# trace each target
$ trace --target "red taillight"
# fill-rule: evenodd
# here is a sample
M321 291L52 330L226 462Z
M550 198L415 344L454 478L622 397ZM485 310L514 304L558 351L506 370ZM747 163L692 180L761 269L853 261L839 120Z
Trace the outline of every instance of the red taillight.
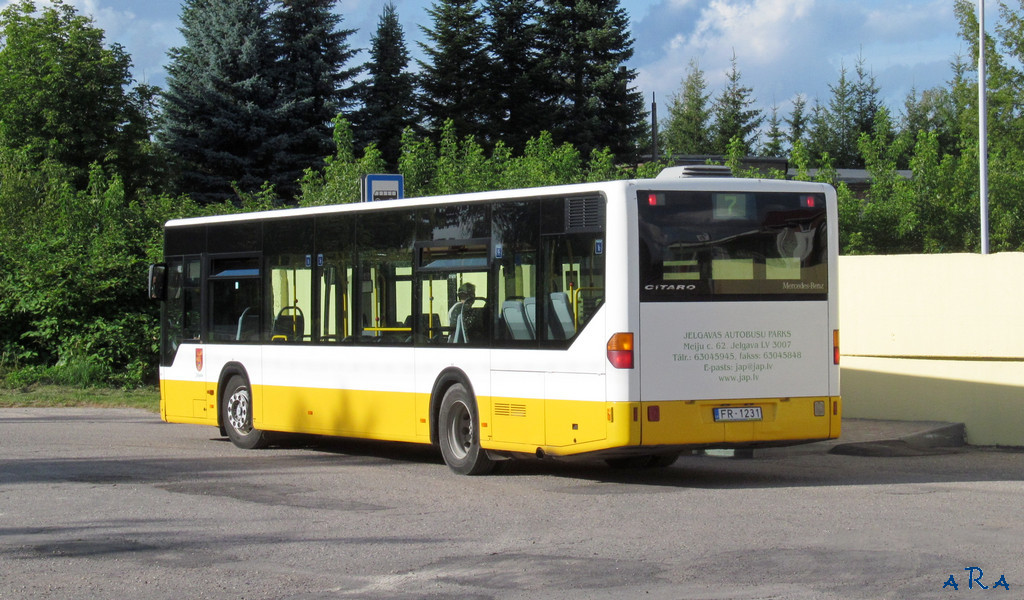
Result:
M634 367L633 340L633 333L620 332L611 336L607 343L607 354L609 362L616 368L623 369L630 369Z
M839 329L833 331L833 360L835 365L840 365L840 356L839 333Z

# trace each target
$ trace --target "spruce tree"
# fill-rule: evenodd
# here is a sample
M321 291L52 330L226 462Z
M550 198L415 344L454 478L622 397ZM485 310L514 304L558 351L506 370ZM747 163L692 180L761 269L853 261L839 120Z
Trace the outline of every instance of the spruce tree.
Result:
M813 157L817 159L827 152L836 168L858 168L864 166L857 145L861 131L858 124L858 96L857 85L848 78L846 68L842 66L838 82L829 86L832 95L827 107L820 107L820 114L816 113L811 132L810 148Z
M767 142L760 148L760 154L765 157L780 158L784 158L784 144L786 136L781 127L783 121L779 116L778 105L771 107L771 112L768 121L768 130L766 133Z
M363 66L369 76L361 89L362 108L355 115L357 144L361 147L376 143L390 170L396 170L401 150L403 130L416 124L415 95L415 77L408 71L409 55L394 3L390 1L384 8L379 20L376 32L371 39L370 60Z
M647 131L643 94L631 86L637 72L624 66L633 54L633 41L628 30L628 17L617 0L545 0L545 8L541 17L540 47L543 58L543 67L549 75L553 114L555 118L553 128L557 142L570 142L586 157L593 150L607 147L620 158L633 157Z
M828 155L830 163L834 164L836 142L834 133L831 127L829 110L816 98L808 123L808 131L806 149L810 159L810 163L815 166L822 166L824 156Z
M669 115L665 123L664 142L666 150L672 154L702 155L711 153L709 130L711 114L708 104L711 94L707 92L704 74L696 60L691 60L687 76L683 81L681 91L672 97L668 107Z
M855 123L858 140L862 133L872 133L875 127L875 119L878 112L883 109L879 96L880 91L874 76L867 67L863 56L859 56L857 62L855 70L857 80L854 85Z
M798 94L794 100L790 116L784 120L789 128L788 140L790 147L794 147L798 141L803 141L805 136L808 125L806 111L806 97L802 94Z
M503 141L507 146L517 151L523 150L528 140L537 136L550 124L538 88L541 82L537 41L539 8L534 0L486 0L484 9L489 18L485 33L485 46L490 58L486 76L487 86L491 92L490 130L494 139Z
M480 136L492 96L485 87L486 57L484 46L484 24L481 10L475 0L437 0L428 11L433 23L431 28L420 26L429 43L419 42L427 60L417 60L420 67L421 109L428 125L435 134L439 134L446 121L451 119L457 137L461 139L468 135Z
M269 0L184 0L180 28L186 44L171 49L166 92L163 100L164 122L161 137L164 145L178 161L178 189L202 203L217 202L235 197L233 183L242 192L258 191L265 181L274 181L276 169L275 160L280 144L275 137L282 129L276 91L273 84L275 53L266 12Z
M758 136L758 130L764 118L759 109L752 108L755 101L752 88L742 85L736 57L734 54L731 60L731 68L727 75L727 83L725 88L717 98L714 105L713 146L717 153L725 153L733 139L738 139L744 152L750 154Z
M281 5L270 17L271 29L276 45L275 85L279 95L281 130L274 135L276 157L275 170L271 179L282 197L292 199L298 191L298 182L306 168L322 167L324 159L334 153L331 121L354 101L351 79L359 72L359 68L344 68L357 51L349 47L347 39L356 30L339 28L343 18L332 11L338 0L281 0Z

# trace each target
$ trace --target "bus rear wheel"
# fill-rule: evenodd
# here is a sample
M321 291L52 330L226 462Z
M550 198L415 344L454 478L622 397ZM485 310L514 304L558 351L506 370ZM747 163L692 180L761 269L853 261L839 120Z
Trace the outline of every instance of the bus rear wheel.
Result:
M492 472L496 464L480 446L480 428L475 401L463 384L453 384L444 394L439 413L439 442L442 455L449 468L456 473L464 475L480 475Z
M222 399L222 413L226 432L233 444L240 448L247 449L254 449L265 448L269 442L268 434L253 427L252 412L253 412L251 391L247 382L242 376L234 375L228 379Z

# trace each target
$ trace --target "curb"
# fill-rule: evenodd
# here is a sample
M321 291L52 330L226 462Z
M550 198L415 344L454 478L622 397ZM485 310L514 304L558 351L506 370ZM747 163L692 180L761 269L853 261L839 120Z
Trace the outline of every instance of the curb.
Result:
M966 429L964 423L932 423L929 428L894 439L838 444L829 450L830 454L873 457L901 457L951 454L961 452L966 445Z

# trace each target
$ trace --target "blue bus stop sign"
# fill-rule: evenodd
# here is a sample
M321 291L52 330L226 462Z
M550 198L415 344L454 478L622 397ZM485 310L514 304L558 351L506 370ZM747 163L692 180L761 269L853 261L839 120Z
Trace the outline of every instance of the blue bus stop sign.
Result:
M404 176L400 174L369 174L361 177L361 198L363 202L368 202L399 199L404 198Z

